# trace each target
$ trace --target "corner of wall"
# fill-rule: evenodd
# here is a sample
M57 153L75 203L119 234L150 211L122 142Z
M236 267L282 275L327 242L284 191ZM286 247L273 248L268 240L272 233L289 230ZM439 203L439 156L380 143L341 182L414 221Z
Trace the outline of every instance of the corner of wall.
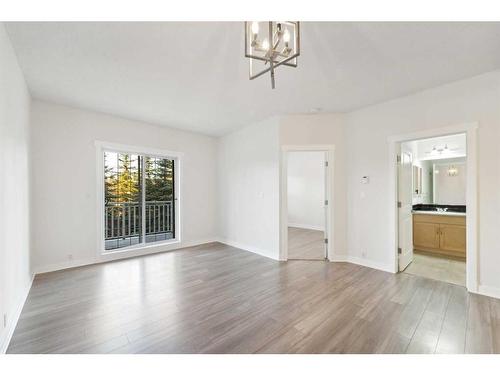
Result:
M8 321L4 333L3 337L0 337L0 354L4 354L6 353L18 322L23 308L29 294L35 275L33 274L29 283L23 292L19 299L19 300L8 315L8 316L12 317Z
M0 58L2 65L0 72L0 80L4 85L0 93L0 118L6 119L0 123L1 133L6 136L0 139L2 152L0 163L11 167L1 170L2 196L9 198L0 213L4 218L0 234L5 238L5 243L0 250L0 309L0 319L6 316L6 326L0 329L0 353L6 351L33 281L33 275L31 271L31 225L30 221L31 205L30 201L31 167L31 124L30 115L32 99L17 57L4 24L0 22Z

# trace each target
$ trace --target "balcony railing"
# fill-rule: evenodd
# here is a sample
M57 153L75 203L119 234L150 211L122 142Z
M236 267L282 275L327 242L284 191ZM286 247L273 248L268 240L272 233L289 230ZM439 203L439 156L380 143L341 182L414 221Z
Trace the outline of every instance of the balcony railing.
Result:
M142 212L142 206L137 202L130 202L126 203L106 203L105 208L105 241L106 249L112 249L139 243L142 230L141 218ZM147 201L145 207L145 230L146 242L151 242L168 239L173 237L174 224L173 209L173 201Z

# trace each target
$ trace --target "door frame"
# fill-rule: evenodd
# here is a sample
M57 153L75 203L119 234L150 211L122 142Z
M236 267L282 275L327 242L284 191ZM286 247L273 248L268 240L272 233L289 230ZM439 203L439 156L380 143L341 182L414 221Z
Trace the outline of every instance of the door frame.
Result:
M400 156L399 160L397 163L397 189L398 203L401 202L403 203L399 195L401 192L400 179L401 175L401 171L403 164L404 154L409 155L410 169L409 177L411 181L410 182L410 186L407 186L409 193L410 206L408 220L412 221L412 209L413 191L412 187L413 183L413 163L415 156L413 153L408 150L403 150L403 143L396 143L397 147L396 151ZM405 268L410 264L413 259L413 229L412 222L410 223L411 243L409 251L405 253L405 244L400 242L399 235L401 231L401 220L400 216L403 211L403 208L406 208L405 213L408 213L408 208L406 204L401 207L398 206L398 218L397 216L398 224L398 241L397 245L398 249L398 272L401 267L401 260L403 256L407 256L411 257L408 262ZM399 248L403 249L400 255L399 253Z
M394 269L394 273L398 273L398 211L397 202L398 198L397 181L397 144L403 142L436 137L465 133L466 135L466 163L467 167L466 198L467 213L466 228L466 287L469 292L478 292L478 218L478 179L477 130L479 126L478 122L474 122L420 131L399 135L391 136L388 138L389 148L389 161L390 201L391 244Z
M328 164L325 171L325 199L329 201L326 210L325 234L328 241L326 248L326 259L332 260L334 252L334 217L333 213L334 199L333 183L334 173L334 153L335 149L334 145L282 145L280 159L280 242L279 261L288 261L288 189L287 185L288 173L288 152L294 152L321 151L325 153L325 160Z

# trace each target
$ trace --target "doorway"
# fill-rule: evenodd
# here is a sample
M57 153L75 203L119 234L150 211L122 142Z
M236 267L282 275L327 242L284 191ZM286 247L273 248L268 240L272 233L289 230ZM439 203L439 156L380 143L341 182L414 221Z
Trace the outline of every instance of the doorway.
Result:
M330 252L331 224L331 209L330 192L332 171L330 166L333 153L332 148L325 146L284 146L282 155L281 196L281 260L326 260Z
M398 167L399 250L399 268L400 272L465 286L466 266L466 186L467 171L466 160L466 134L460 134L402 142Z
M429 278L464 286L470 291L477 291L477 188L476 149L475 142L477 125L470 124L391 138L391 153L396 161L394 168L395 195L395 271Z

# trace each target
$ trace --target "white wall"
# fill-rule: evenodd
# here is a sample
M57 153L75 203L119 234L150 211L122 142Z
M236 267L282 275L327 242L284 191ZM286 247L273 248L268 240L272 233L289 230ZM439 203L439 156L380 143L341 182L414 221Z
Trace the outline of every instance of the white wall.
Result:
M219 139L218 168L219 235L221 241L274 259L279 259L279 123L277 119L270 119L249 126L223 137Z
M97 228L96 221L98 217L97 200L96 150L95 145L96 140L128 145L141 146L184 153L181 169L181 192L183 200L181 210L181 245L160 247L157 251L214 240L216 233L216 164L216 138L147 124L116 117L35 100L32 105L32 152L33 156L32 175L33 241L32 254L35 270L39 272L97 261Z
M348 153L347 171L348 185L348 235L349 253L355 256L364 256L372 262L392 267L391 260L393 250L389 245L394 232L390 222L390 194L388 137L428 129L473 122L479 122L478 139L479 211L479 282L482 289L495 290L500 294L500 243L497 236L500 219L500 156L498 144L500 137L500 70L490 73L421 92L416 94L349 113L347 117L346 130ZM359 183L362 175L370 175L370 183L366 185Z
M298 151L288 153L287 165L288 173L287 189L288 195L288 226L309 229L324 231L325 225L325 153L320 151Z
M15 55L3 25L0 22L0 353L5 351L8 339L12 333L19 313L31 283L30 261L29 254L30 250L29 205L29 155L30 151L29 138L29 118L30 96ZM7 317L7 327L3 326L3 317L5 313Z
M346 162L344 115L338 114L319 114L315 115L300 115L286 116L280 119L280 145L297 145L301 146L314 145L333 145L335 148L333 159L333 165L329 167L333 173L333 179L332 190L330 193L333 198L331 203L333 206L333 218L330 229L334 242L332 259L343 259L347 253L347 207Z

